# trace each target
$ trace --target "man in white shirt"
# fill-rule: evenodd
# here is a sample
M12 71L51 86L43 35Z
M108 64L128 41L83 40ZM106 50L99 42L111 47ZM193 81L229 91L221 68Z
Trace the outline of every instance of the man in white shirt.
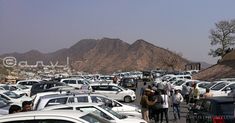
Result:
M175 121L177 118L176 114L178 114L178 119L180 119L180 103L183 102L183 97L179 92L179 90L175 90L175 92L172 98L173 106L173 110Z
M170 122L169 121L168 118L169 120L168 115L169 101L169 96L167 94L166 90L163 90L162 92L162 96L161 94L163 101L162 105L161 118L161 123L163 122L163 113L165 116L166 123Z

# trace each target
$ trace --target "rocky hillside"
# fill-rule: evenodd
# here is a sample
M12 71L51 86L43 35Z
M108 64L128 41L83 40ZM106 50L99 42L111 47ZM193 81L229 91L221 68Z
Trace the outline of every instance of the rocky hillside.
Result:
M58 60L59 64L66 64L66 58L69 57L71 67L79 71L94 72L99 72L103 73L112 72L120 70L124 71L135 70L143 70L157 68L165 68L177 70L183 70L185 65L188 61L180 56L170 51L163 48L158 47L143 40L136 40L133 44L129 44L119 39L104 38L99 40L91 39L85 39L78 42L69 48L56 51L56 52L44 54L34 50L22 54L16 53L5 54L0 57L10 56L14 56L19 61L25 60L28 61L28 64L35 64L36 61L42 61L46 64L49 64L49 61L57 62Z
M232 51L224 56L222 60L217 64L210 67L204 70L203 70L197 74L192 77L195 79L205 80L212 81L217 80L221 78L235 78L235 50Z

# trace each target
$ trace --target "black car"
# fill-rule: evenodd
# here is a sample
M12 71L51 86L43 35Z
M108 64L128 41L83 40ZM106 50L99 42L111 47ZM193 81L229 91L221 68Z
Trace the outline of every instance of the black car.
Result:
M30 92L30 96L32 96L38 93L43 92L48 92L46 91L51 89L50 88L58 86L66 86L65 83L53 81L43 81L39 83L33 85Z
M137 85L137 79L135 78L122 78L120 81L119 86L121 86L125 88L132 89L130 90L136 91Z
M189 123L235 123L234 113L235 103L235 99L234 97L230 97L226 96L228 97L215 97L207 99L201 99L197 101L195 105L190 108L189 107L189 111L186 117L186 122Z

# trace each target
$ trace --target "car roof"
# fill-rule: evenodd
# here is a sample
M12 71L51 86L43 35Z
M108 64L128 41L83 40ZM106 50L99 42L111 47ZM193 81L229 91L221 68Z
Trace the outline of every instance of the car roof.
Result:
M61 108L72 107L78 107L91 106L95 106L93 107L101 105L104 103L69 103L67 104L61 104L47 107L46 107L42 110L48 110Z
M76 119L85 115L89 113L87 113L78 111L62 110L58 111L59 110L51 110L47 111L37 111L21 112L12 114L1 116L0 115L0 119L5 119L17 117L34 116L60 116L68 117Z
M82 78L78 78L72 77L74 78L69 78L61 79L61 81L66 80L86 80Z
M34 79L30 79L32 80L21 80L16 83L21 82L34 81L39 82L44 80Z
M76 96L74 97L79 96L99 96L106 97L106 96L98 94L95 94L91 93L93 94L85 93L76 93L78 94L74 93L69 93L65 94L52 94L43 96L40 98L45 98L43 99L48 98L54 98L67 97L71 97Z
M117 84L111 83L92 83L89 85L93 86L100 85L112 85L119 86Z

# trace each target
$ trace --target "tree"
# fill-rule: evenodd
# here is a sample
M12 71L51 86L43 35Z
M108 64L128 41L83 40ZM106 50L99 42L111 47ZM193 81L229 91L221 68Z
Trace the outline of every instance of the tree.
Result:
M235 31L235 18L234 20L228 21L221 21L217 23L215 23L216 28L210 30L210 34L209 38L211 41L211 45L213 46L217 46L217 49L210 49L209 55L212 55L214 57L219 57L223 58L223 57L232 47L235 43L235 35L234 37Z

